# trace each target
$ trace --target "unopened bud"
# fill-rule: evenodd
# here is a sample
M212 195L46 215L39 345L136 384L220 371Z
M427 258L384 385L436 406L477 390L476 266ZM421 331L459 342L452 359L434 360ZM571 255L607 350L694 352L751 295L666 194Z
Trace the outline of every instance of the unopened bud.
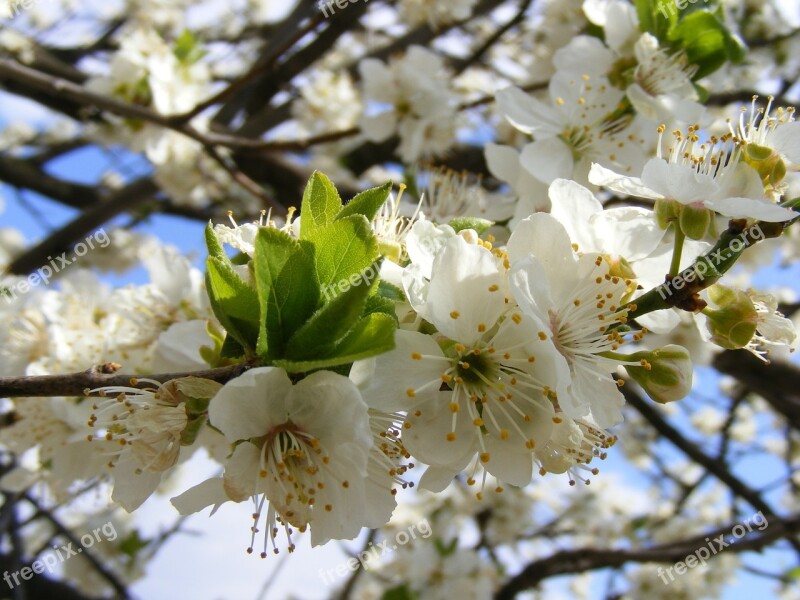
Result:
M755 334L758 323L758 314L752 302L745 292L725 287L718 284L708 288L710 300L719 308L706 308L703 312L708 319L707 324L708 329L712 336L711 341L716 344L726 349L738 349L746 346Z
M688 394L692 387L692 380L693 368L689 354L685 348L677 345L668 345L659 349L634 353L630 356L630 360L639 361L639 366L629 365L624 366L627 372L647 393L653 400L662 404L682 399Z
M702 207L696 207L688 205L680 205L679 225L684 234L691 239L700 240L705 237L712 222L713 211Z
M775 186L779 184L784 178L786 174L786 166L780 155L771 148L755 144L749 143L743 155L745 162L758 172L764 184Z
M660 199L655 201L654 210L657 223L661 229L666 230L673 221L677 220L678 216L678 210L681 204L673 200Z

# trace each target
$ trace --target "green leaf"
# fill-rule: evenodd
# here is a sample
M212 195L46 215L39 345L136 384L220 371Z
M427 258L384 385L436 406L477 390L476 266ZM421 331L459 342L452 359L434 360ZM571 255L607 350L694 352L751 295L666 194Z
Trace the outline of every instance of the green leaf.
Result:
M696 83L693 83L693 86L698 95L698 101L703 104L707 102L710 95L709 91L705 87L700 85Z
M372 294L367 300L364 310L363 315L366 316L370 314L379 313L389 315L397 322L396 312L394 308L395 302L389 299L381 297L379 294Z
M336 345L331 356L327 357L308 360L295 361L291 360L276 360L274 364L292 373L305 372L347 364L389 351L394 348L394 333L397 327L395 319L386 314L374 313L360 320L341 342Z
M377 294L383 298L396 302L406 302L406 297L402 289L384 280L380 280L378 286Z
M330 179L322 173L315 171L311 176L304 191L301 208L301 215L300 238L313 240L318 229L332 223L336 216L342 209L342 203L338 193Z
M635 0L635 5L640 24L640 31L651 33L661 41L665 41L668 31L677 23L679 11L675 0Z
M187 66L195 63L205 56L206 52L202 47L199 42L191 31L187 29L182 32L175 42L173 53L178 60L180 62Z
M714 72L728 61L739 62L744 58L745 48L741 41L727 30L723 22L716 16L706 9L691 13L684 18L669 32L669 39L686 52L689 61L699 67L694 79L699 79Z
M213 312L226 331L236 339L247 352L254 349L258 337L259 325L259 303L256 291L245 283L227 260L210 256L207 261L206 286Z
M374 282L365 278L337 296L317 310L305 324L296 331L286 344L284 358L296 361L330 357L336 346L356 324L362 314Z
M286 342L311 316L319 304L319 286L316 276L313 244L303 240L299 241L277 229L264 227L258 231L255 242L254 271L260 307L260 324L257 351L259 357L268 360L282 356Z
M243 357L245 353L244 349L240 343L230 334L226 336L221 348L219 355L222 358L226 358L237 359Z
M347 358L346 362L352 362L392 350L395 346L394 333L397 328L395 317L379 312L368 315L362 319L358 323L336 347L335 354L340 357Z
M800 579L800 567L796 567L786 572L786 577L793 579Z
M316 251L316 269L320 285L326 298L334 297L346 290L365 277L370 278L374 275L368 271L378 257L378 245L369 222L363 215L355 214L338 220L316 230L313 241Z
M149 546L150 540L140 537L138 530L133 529L125 538L122 538L117 545L118 549L124 554L132 558L135 558L139 551Z
M485 219L472 217L459 217L451 220L449 224L455 231L457 233L466 229L473 229L480 235L486 232L490 227L494 225L494 222Z
M381 207L388 200L393 183L389 182L381 186L367 190L358 194L344 206L336 217L336 219L341 219L351 215L360 214L366 217L370 222L374 219Z
M209 256L222 259L227 258L222 245L219 241L213 227L213 225L210 220L205 229L205 240Z
M439 537L434 540L434 545L437 551L442 557L446 557L454 553L457 549L458 541L458 537L452 539L449 543L445 544Z
M381 596L381 600L418 600L418 595L409 589L406 584L402 584L402 585L389 589Z
M653 7L653 2L650 0L635 0L634 2L640 26L640 31L655 34L655 28ZM658 5L664 5L665 11L668 11L671 0L659 0Z

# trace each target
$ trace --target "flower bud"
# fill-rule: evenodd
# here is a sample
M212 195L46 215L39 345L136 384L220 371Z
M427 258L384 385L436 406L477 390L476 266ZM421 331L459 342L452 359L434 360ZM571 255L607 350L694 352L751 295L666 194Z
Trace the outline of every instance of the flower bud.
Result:
M693 368L688 351L683 347L676 345L668 345L659 349L634 353L630 356L630 360L636 360L640 361L640 366L626 365L625 368L628 373L647 393L653 400L662 404L682 399L688 394L692 386L692 380Z
M751 143L748 143L743 155L745 162L758 172L764 184L769 185L776 186L784 179L787 170L784 162L778 153L771 148Z
M678 216L679 203L673 200L660 199L655 201L654 210L657 223L660 228L666 230L673 221L677 220Z
M712 222L713 211L702 207L696 207L688 205L681 205L679 211L679 225L684 234L690 239L699 240L705 237Z
M712 336L710 341L726 349L737 349L745 347L755 334L758 324L758 314L752 302L745 292L725 287L718 284L709 288L709 296L711 300L718 308L713 309L709 307L703 310L703 314L708 318L707 327Z

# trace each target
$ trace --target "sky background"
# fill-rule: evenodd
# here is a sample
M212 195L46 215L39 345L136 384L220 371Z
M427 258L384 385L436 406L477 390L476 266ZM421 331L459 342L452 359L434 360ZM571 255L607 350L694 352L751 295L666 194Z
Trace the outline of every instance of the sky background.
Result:
M332 543L322 548L311 549L305 536L298 536L296 553L288 557L285 553L262 560L256 554L249 556L244 552L250 542L251 504L227 503L210 519L207 510L186 520L183 533L173 537L147 566L146 575L131 587L134 596L151 600L194 597L203 600L285 598L291 593L308 600L328 597L319 572L335 568L347 558L344 548L359 549L359 542ZM31 193L19 196L8 186L0 185L0 195L6 207L0 215L0 227L19 228L31 244L75 217L75 211ZM172 481L170 489L150 499L134 516L143 536L155 535L175 522L176 513L169 503L169 497L217 473L218 467L200 455ZM136 227L137 231L154 235L194 257L194 263L202 270L204 261L203 224L173 217L156 215ZM113 163L109 163L108 154L92 149L73 153L53 163L51 169L53 174L75 182L94 183ZM0 127L4 127L9 119L23 120L35 126L49 121L50 115L34 104L0 91ZM745 459L735 471L756 488L773 480L779 475L779 462L760 455ZM648 485L641 475L626 463L620 446L611 450L599 477L619 478L629 485ZM769 586L763 579L742 572L736 585L728 588L723 598L733 600L770 597ZM796 290L800 275L800 268L796 265L787 271L773 267L765 270L756 278L760 285L792 285ZM121 275L107 275L105 280L115 285L146 283L148 277L142 268ZM709 370L698 371L700 394L718 395L716 377ZM756 563L772 570L778 564L791 564L787 553L772 551L762 555ZM131 176L145 174L145 165L134 157L120 155L117 159L125 161ZM544 479L537 478L532 485L553 487L554 493L563 493L566 484L551 477ZM564 578L550 598L569 597ZM578 485L568 493L582 493ZM664 446L667 457L675 452ZM267 590L263 587L274 578L271 588Z

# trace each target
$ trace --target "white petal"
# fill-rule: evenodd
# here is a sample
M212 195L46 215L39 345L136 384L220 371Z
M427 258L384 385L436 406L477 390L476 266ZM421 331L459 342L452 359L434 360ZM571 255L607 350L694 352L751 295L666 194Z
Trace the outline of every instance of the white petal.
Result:
M433 337L425 334L398 329L395 334L396 348L369 361L374 361L374 371L369 371L366 361L359 361L353 365L350 376L359 386L363 396L369 407L386 412L409 410L425 399L421 394L414 398L409 397L407 390L417 388L429 382L439 380L448 365L444 360L433 360L427 357L445 357ZM427 358L418 360L412 358L417 353ZM428 389L434 392L438 390L437 385Z
M209 479L187 490L181 494L171 498L171 502L181 515L189 515L200 511L209 506L214 506L213 513L220 504L230 500L224 490L222 477Z
M570 149L561 139L553 137L535 141L526 145L523 149L520 158L520 165L533 176L544 183L549 184L558 178L568 178L572 177L575 164Z
M504 283L496 257L484 247L468 243L459 235L449 241L434 262L433 272L428 292L428 301L431 320L440 331L451 339L468 344L479 337L482 324L484 331L490 329L505 310L503 295ZM498 289L493 293L490 289Z
M161 481L162 472L155 472L147 470L141 471L137 462L131 456L116 463L114 469L114 487L111 500L118 503L128 512L132 512L141 506L155 491Z
M659 158L652 158L645 164L642 174L642 184L667 198L673 199L683 204L702 202L717 195L719 190L719 186L712 176L698 173L691 167L668 162Z
M550 185L549 194L551 201L550 214L560 221L565 228L571 241L578 245L580 251L587 252L602 251L604 240L596 235L596 231L590 222L591 217L603 211L602 205L588 189L573 181L565 179L557 179Z
M385 141L395 132L397 125L397 114L393 111L386 111L373 116L363 116L360 121L360 127L366 138L371 142L378 143Z
M490 457L489 461L483 464L485 469L500 481L512 485L522 487L531 482L533 461L531 452L509 452L510 440L504 441L491 436L484 436L484 442Z
M455 432L456 436L452 442L447 439L447 434L451 432L453 414L448 407L453 392L439 392L436 397L418 407L420 414L410 413L407 418L410 427L403 430L403 442L409 452L417 459L429 465L445 466L458 471L473 457L477 450L476 429L464 410L457 415Z
M572 267L574 261L571 241L563 225L551 215L543 213L536 213L523 220L518 224L509 240L507 247L509 259L512 263L530 256L535 256L541 263L548 273L561 272Z
M546 271L539 260L532 255L514 263L509 276L509 281L512 293L520 308L528 317L534 320L536 327L550 333L549 325L548 309L554 305Z
M657 200L663 198L663 195L650 189L643 184L640 178L634 177L630 177L618 174L611 170L596 163L592 163L588 178L591 183L598 186L605 187L616 192L641 198Z
M656 311L637 317L636 321L650 332L657 334L667 334L680 324L680 316L676 310L672 309L669 310L662 310Z
M198 320L184 321L172 324L168 329L159 335L152 364L157 364L161 372L175 372L190 371L209 367L201 357L199 351L202 346L213 347L213 342L208 333L207 320Z
M306 432L315 436L329 449L349 444L360 446L365 454L360 457L358 452L350 455L350 460L356 462L352 466L365 474L366 464L366 451L373 445L369 424L367 406L355 384L345 376L328 371L317 371L297 383L291 390L287 403L290 420Z
M272 367L262 367L249 370L242 375L226 383L209 404L209 418L212 424L223 432L228 442L232 443L237 441L265 435L269 429L287 421L286 399L293 385L283 369Z
M489 172L498 179L507 183L513 187L517 179L520 168L519 165L519 152L511 146L489 143L484 147L484 152Z
M243 442L236 447L233 454L226 462L223 479L224 490L228 498L236 502L240 502L254 495L261 490L261 486L266 485L266 478L260 478L261 462L260 463L261 449L249 442Z
M651 254L660 244L665 232L658 227L653 211L637 207L619 207L606 210L594 216L592 224L598 233L598 237L604 241L601 251L616 256L621 256L630 261L640 260Z
M459 472L460 471L444 467L429 466L426 470L420 480L419 485L420 488L436 493L440 493L448 487Z
M628 2L622 1L613 1L609 3L607 11L607 21L604 30L605 38L606 42L611 49L618 53L623 53L627 46L633 43L639 32L639 22L635 7Z
M548 131L554 134L560 130L561 124L560 116L556 110L539 101L520 89L512 86L501 90L496 93L496 98L498 109L514 127L523 132L530 134L542 130Z
M721 214L729 217L740 218L752 218L770 222L781 222L790 220L797 216L797 213L790 209L779 206L776 204L766 200L760 200L738 197L740 198L728 198L716 200L705 203L707 207L712 209Z
M785 156L795 166L800 165L800 122L795 121L778 125L768 138L768 142L781 154Z
M565 46L556 51L553 57L553 64L558 71L573 73L577 78L583 74L604 75L610 71L615 61L615 56L597 37L582 35L575 37Z

